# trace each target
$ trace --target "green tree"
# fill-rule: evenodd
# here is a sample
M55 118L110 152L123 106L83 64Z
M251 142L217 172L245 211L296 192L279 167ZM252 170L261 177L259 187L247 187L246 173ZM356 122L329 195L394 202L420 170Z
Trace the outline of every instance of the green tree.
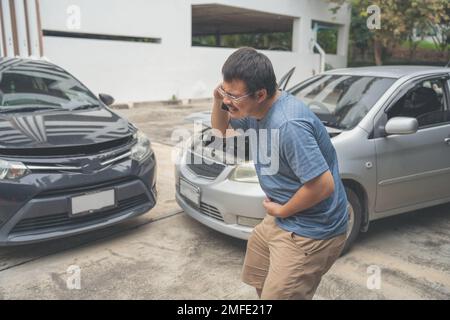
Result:
M345 2L349 3L352 7L352 20L356 20L356 24L359 28L351 28L352 37L356 43L361 46L365 41L373 50L374 58L376 65L381 65L383 61L382 55L383 51L388 52L398 43L406 39L410 44L410 48L413 48L411 54L413 54L416 46L413 35L414 30L425 30L427 27L435 29L440 37L436 37L435 41L443 49L448 50L447 44L450 37L450 1L446 0L328 0L336 5L332 10L336 12ZM381 10L381 28L369 30L366 25L366 31L361 32L364 27L363 23L369 16L366 9L371 5L377 5Z
M317 40L320 45L327 54L336 54L337 52L337 46L338 30L336 29L322 29L317 32Z

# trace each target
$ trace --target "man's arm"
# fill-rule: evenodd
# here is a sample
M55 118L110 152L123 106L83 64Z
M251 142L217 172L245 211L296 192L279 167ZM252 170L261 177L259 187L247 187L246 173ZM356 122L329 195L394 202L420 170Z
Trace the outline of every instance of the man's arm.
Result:
M272 202L268 198L263 204L266 208L269 214L280 217L287 217L310 208L329 197L334 191L334 180L328 164L325 159L318 145L315 134L314 125L312 122L305 120L293 120L285 123L280 129L280 155L287 159L290 168L301 184L299 190L292 196L290 200L283 205Z
M211 117L211 122L212 128L218 130L224 137L226 134L226 130L228 129L229 125L230 117L227 111L221 109L221 107L223 102L222 98L218 92L217 93L218 86L214 91L214 99Z
M265 207L268 214L277 217L286 218L310 208L331 196L334 191L334 180L331 173L328 169L326 172L304 184L292 197L288 202L283 205L273 202L268 199L264 200L263 205Z

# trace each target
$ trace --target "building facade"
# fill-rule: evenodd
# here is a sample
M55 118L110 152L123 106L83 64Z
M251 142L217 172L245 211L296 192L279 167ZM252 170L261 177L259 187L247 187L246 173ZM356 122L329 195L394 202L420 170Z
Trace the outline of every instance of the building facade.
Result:
M240 45L256 46L272 60L278 78L290 69L296 67L291 84L319 72L321 67L321 56L312 46L317 37L317 30L330 29L336 43L330 54L326 54L325 61L330 68L346 67L350 14L350 10L345 6L335 14L330 11L331 6L326 0L217 0L213 3L203 0L94 0L1 0L1 41L0 53L4 56L41 56L63 67L89 86L96 93L109 93L119 102L133 102L178 99L204 98L211 97L212 91L221 79L221 67L226 59ZM272 43L273 39L285 38L285 43Z

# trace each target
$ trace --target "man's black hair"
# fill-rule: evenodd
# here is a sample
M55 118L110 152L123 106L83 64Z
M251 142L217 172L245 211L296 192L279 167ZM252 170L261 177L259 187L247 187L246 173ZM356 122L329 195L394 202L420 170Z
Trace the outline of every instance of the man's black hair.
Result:
M254 48L244 47L235 51L226 61L223 66L222 71L224 81L229 82L236 80L241 80L247 85L248 92L253 93L261 89L266 89L269 98L273 96L277 89L276 79L271 61L264 54L257 52Z

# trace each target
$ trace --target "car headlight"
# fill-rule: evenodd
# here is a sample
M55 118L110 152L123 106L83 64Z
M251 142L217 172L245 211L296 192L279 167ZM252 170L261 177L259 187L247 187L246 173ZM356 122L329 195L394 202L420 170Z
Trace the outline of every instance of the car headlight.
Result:
M12 162L4 160L0 160L0 180L13 180L18 179L28 174L29 170L26 165L20 162Z
M253 162L249 162L237 166L234 170L232 174L230 179L234 181L242 182L255 183L259 183L259 182L255 168Z
M131 159L138 161L141 161L145 159L150 156L153 152L151 148L151 143L147 136L141 132L138 131L135 135L135 139L137 139L137 143L132 147L131 152Z

